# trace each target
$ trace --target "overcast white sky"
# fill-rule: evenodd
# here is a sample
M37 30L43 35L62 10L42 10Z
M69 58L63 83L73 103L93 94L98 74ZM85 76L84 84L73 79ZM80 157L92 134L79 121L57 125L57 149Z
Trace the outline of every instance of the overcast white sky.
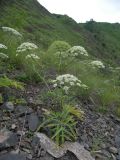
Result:
M62 14L66 14L74 19L78 22L85 22L91 19L94 19L95 21L104 22L112 22L110 23L119 22L120 24L120 0L38 0L40 3L41 4L46 8L52 13Z

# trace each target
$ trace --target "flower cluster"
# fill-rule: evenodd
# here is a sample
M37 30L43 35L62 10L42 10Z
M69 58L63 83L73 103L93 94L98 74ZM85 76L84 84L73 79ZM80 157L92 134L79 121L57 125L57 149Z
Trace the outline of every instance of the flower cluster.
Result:
M120 67L116 67L115 70L120 70Z
M30 54L26 56L26 59L33 59L37 60L40 59L36 54Z
M73 75L67 74L63 74L65 75L60 75L57 77L56 78L56 79L52 81L53 83L53 87L57 88L55 87L61 87L65 92L67 94L69 89L72 87L76 86L81 87L85 89L89 88L84 84L76 77Z
M7 45L6 47L5 45L0 43L0 49L7 49Z
M2 53L0 53L0 58L5 59L9 58L6 54Z
M39 48L37 47L38 46L33 43L27 42L22 43L17 49L17 52L23 52L27 50L31 50Z
M94 60L96 61L92 61L91 64L93 67L101 68L105 68L104 64L100 61L98 60Z
M80 46L74 46L68 50L68 52L69 56L76 57L81 56L79 55L88 56L88 54L84 47Z
M2 30L5 32L9 32L17 36L23 37L22 36L22 34L21 34L16 30L12 28L8 27L2 27Z

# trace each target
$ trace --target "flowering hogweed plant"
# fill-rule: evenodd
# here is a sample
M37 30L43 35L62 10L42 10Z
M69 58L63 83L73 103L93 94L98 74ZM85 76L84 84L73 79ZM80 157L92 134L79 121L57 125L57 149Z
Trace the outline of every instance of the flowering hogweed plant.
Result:
M20 33L16 30L12 28L8 27L2 27L2 30L5 32L9 32L13 34L14 35L22 37L22 34Z
M93 68L97 67L98 68L105 68L104 64L100 61L98 60L94 60L96 61L92 61L91 64Z
M84 47L80 46L74 46L68 50L68 55L73 57L77 57L81 55L86 56L88 56L88 54Z
M87 89L88 87L84 84L76 77L73 75L67 74L63 74L65 75L60 75L57 77L55 78L57 79L53 80L52 79L53 85L54 88L58 87L62 88L65 92L67 94L70 88L73 87L77 86L82 88Z
M40 58L35 54L30 54L26 56L26 59L30 59L39 60Z
M5 45L0 43L0 49L7 49L7 45L6 47Z
M18 47L16 52L23 52L29 50L39 49L38 48L38 46L33 43L27 42L22 43L19 47Z
M8 59L9 57L5 54L1 52L0 54L0 58L4 59Z

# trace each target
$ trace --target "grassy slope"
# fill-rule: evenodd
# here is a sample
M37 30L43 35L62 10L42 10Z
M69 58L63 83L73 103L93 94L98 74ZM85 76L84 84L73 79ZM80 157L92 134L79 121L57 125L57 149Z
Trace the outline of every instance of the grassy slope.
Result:
M72 45L82 45L87 48L89 52L97 57L104 59L111 63L115 62L119 63L120 59L120 24L98 23L94 22L90 22L83 24L78 24L72 19L67 16L56 15L49 12L43 7L35 0L1 0L0 3L0 25L12 27L25 34L23 36L32 41L36 41L36 43L38 43L41 48L46 48L55 40L63 40L68 42Z

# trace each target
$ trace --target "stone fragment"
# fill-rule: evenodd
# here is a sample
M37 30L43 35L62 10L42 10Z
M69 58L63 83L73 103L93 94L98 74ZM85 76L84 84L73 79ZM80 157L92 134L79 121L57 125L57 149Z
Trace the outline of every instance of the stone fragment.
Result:
M44 134L40 133L36 133L36 135L39 139L40 143L44 146L47 152L54 157L57 158L63 157L67 152L68 151L72 152L78 159L79 160L94 160L90 154L87 150L85 150L83 146L76 142L72 143L73 142L65 142L64 146L63 144L62 147L57 146L53 141Z
M29 115L28 120L29 129L32 131L35 131L37 128L39 124L39 119L37 115L33 113L34 114Z
M6 148L12 147L16 145L18 143L18 139L16 134L9 131L5 129L4 129L0 131L0 150L4 150Z

